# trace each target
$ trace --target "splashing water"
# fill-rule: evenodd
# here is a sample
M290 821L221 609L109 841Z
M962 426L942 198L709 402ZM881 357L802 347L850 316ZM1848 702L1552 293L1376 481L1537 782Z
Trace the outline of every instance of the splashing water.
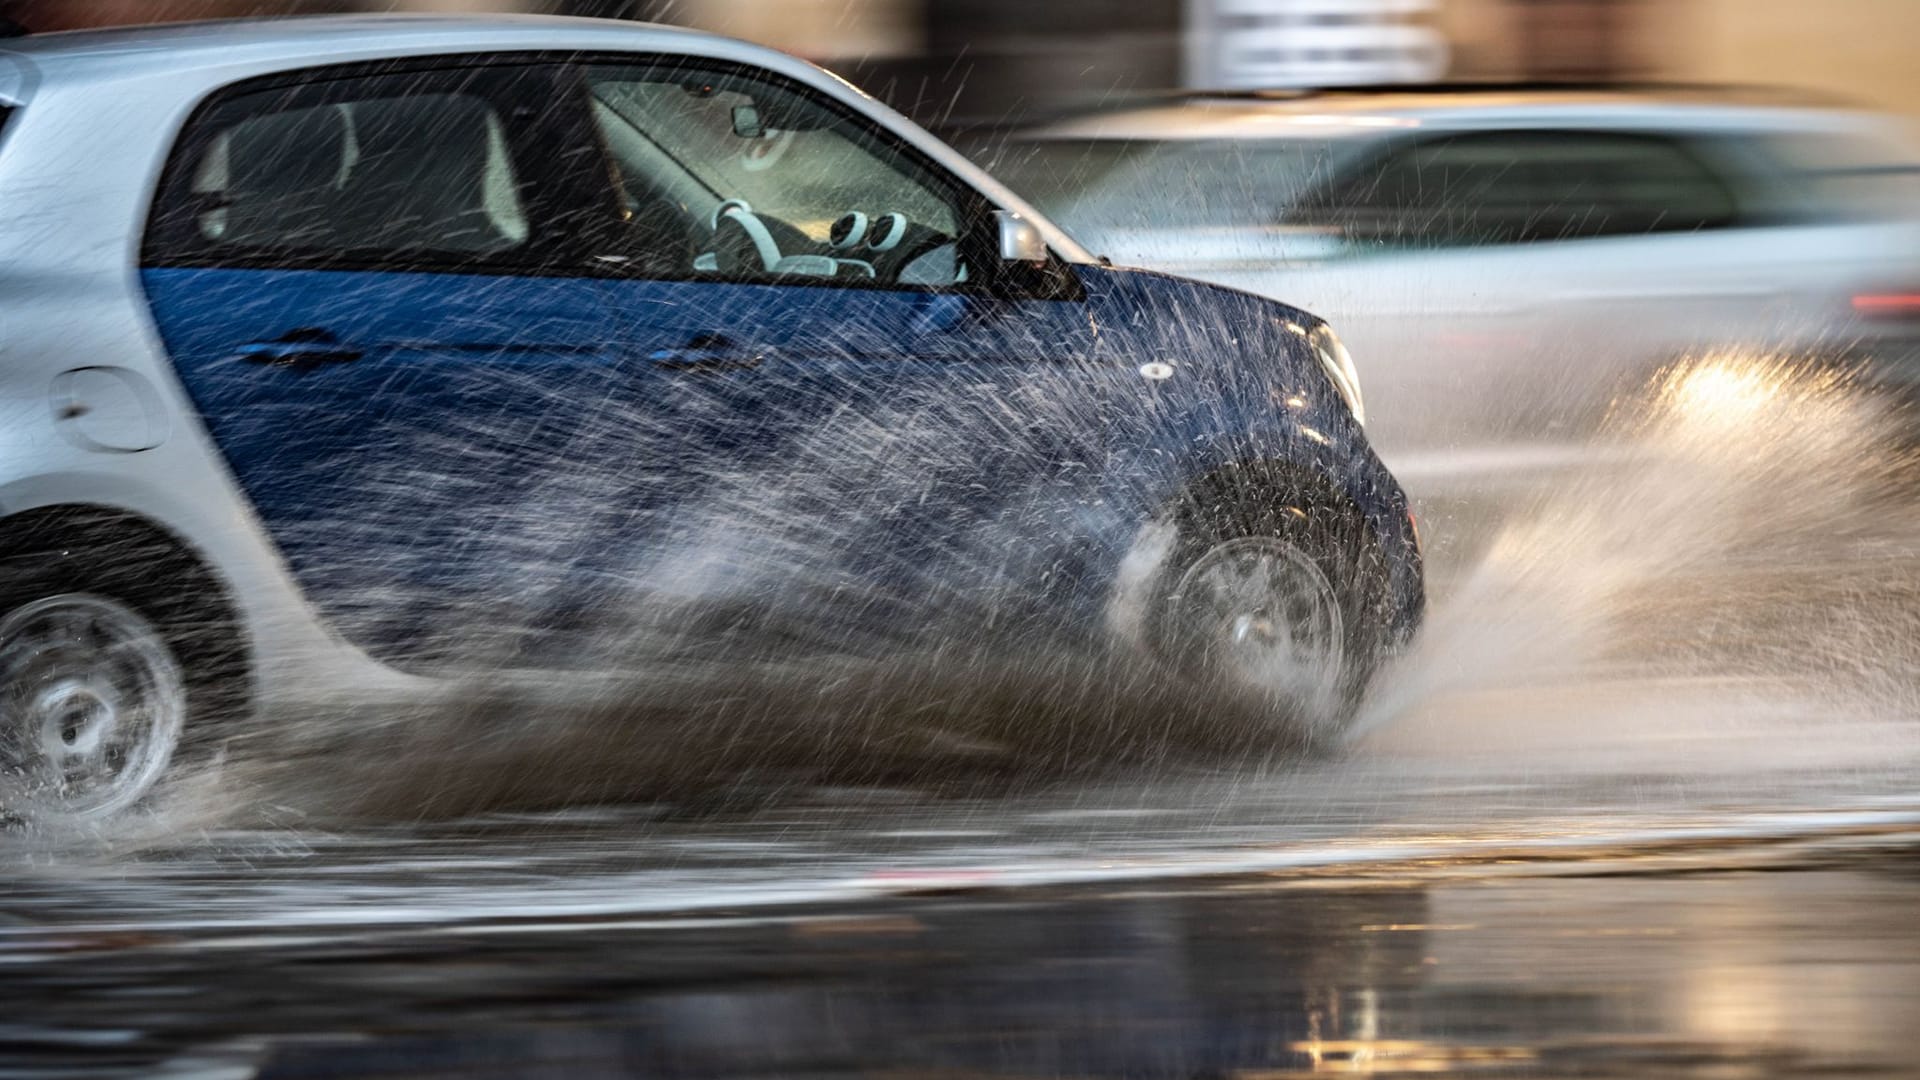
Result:
M1911 537L1915 520L1896 414L1836 370L1785 357L1720 352L1662 372L1644 396L1615 408L1593 450L1600 465L1568 475L1504 521L1448 599L1436 605L1415 649L1382 682L1354 734L1358 745L1385 754L1489 759L1511 769L1680 771L1860 761L1914 746L1914 735L1900 719L1920 670ZM1836 741L1835 732L1846 719L1867 725Z
M580 529L558 524L603 521L634 502L630 487L658 482L577 463L696 461L702 416L726 430L737 390L716 379L699 384L709 398L676 403L671 426L644 412L605 411L555 445L517 433L474 432L438 452L396 453L388 513L454 519L421 499L464 499L462 447L503 443L513 455L546 454L523 469L546 480L535 494L474 514L464 544L493 554L496 587L464 599L435 594L430 573L418 595L395 596L389 586L398 559L431 560L427 550L389 553L377 538L410 535L402 519L364 521L365 541L329 545L345 595L370 601L344 612L379 632L378 619L428 610L439 616L400 661L455 674L442 704L372 717L302 716L264 736L251 762L220 781L247 789L229 801L380 818L454 815L512 806L689 796L732 788L1007 775L1052 776L1178 757L1237 759L1297 751L1304 739L1292 716L1266 696L1169 677L1129 635L1096 631L1130 624L1127 587L1167 553L1156 532L1143 534L1119 590L1036 587L1061 574L1059 538L1099 532L1097 518L1129 509L1070 497L1109 449L1109 422L1087 369L1023 373L1018 383L976 385L979 375L954 364L918 387L904 378L886 399L856 381L809 388L796 413L832 401L792 432L758 433L776 452L688 472L684 494L646 511L653 520ZM529 657L565 674L527 680L511 670ZM648 538L615 551L591 539L621 532ZM1054 607L1062 594L1105 617ZM424 473L421 461L457 464L446 476ZM600 594L582 603L581 580L591 579ZM784 407L764 410L777 425L790 420Z
M858 537L927 510L926 487L968 473L973 446L1073 460L1088 448L1062 447L1091 423L1008 429L1006 414L940 402L842 409L794 444L778 465L726 475L676 515L670 541L614 575L628 590L581 648L593 667L540 685L479 674L455 681L440 704L381 717L306 717L173 792L172 817L193 824L242 817L417 819L559 803L695 797L836 783L996 782L1190 765L1258 772L1301 757L1302 731L1267 698L1168 677L1125 645L1061 631L1046 611L1020 606L1034 536L1062 527L1045 478L978 513L945 549L902 560L886 597L863 591L847 567L873 555ZM1404 772L1465 769L1492 777L1558 771L1639 773L1846 762L1914 741L1904 726L1884 722L1912 698L1920 565L1898 546L1915 519L1897 491L1906 456L1893 448L1894 418L1840 375L1786 358L1715 354L1675 367L1615 412L1593 448L1597 465L1567 475L1503 517L1490 543L1435 605L1414 646L1378 679L1340 762L1328 771L1384 762ZM521 625L468 615L451 621L457 651L502 662L526 641ZM537 524L607 500L609 478L586 471L524 512ZM1168 546L1147 535L1135 553L1138 577ZM568 444L557 453L592 461L605 449ZM1873 718L1836 742L1834 723ZM862 632L880 610L888 632Z

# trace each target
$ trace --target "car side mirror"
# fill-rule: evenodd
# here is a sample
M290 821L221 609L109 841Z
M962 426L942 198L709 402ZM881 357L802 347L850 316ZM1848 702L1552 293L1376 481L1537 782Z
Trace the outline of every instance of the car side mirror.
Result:
M1037 264L1046 262L1049 253L1044 237L1034 225L1016 212L996 209L994 216L997 222L999 257L1003 262Z

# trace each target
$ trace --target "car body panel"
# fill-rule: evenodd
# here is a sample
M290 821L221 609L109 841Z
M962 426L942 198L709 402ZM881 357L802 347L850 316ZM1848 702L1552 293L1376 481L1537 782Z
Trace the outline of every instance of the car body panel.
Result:
M611 316L591 280L473 275L165 268L145 270L143 281L176 368L212 438L305 591L358 644L381 651L422 635L440 599L476 592L499 605L522 593L552 529L526 508L539 505L543 488L573 468L563 458L570 434L624 377L612 347ZM350 361L301 366L258 362L243 351L302 330L324 330L360 356Z
M24 58L16 56L0 56L0 105L19 105L30 97L34 79L34 69Z
M1139 377L1136 365L1157 359L1175 369L1163 385L1192 381L1199 385L1178 388L1187 402L1134 387L1126 396L1132 405L1109 416L1110 475L1126 478L1122 488L1104 494L1136 523L1151 520L1162 504L1203 476L1251 462L1285 463L1324 476L1341 496L1364 515L1392 573L1393 626L1401 636L1412 633L1425 609L1420 550L1403 490L1372 449L1367 431L1352 417L1333 384L1318 367L1303 363L1314 316L1259 296L1153 272L1132 269L1082 268L1092 315L1100 329L1099 354L1127 378ZM1239 426L1219 423L1223 416L1257 418Z

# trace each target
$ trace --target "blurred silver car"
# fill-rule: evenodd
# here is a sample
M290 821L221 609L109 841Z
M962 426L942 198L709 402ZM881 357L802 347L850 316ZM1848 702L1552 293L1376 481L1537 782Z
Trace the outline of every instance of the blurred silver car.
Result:
M1092 249L1115 259L1288 299L1339 324L1364 382L1370 437L1409 487L1428 494L1569 462L1610 402L1665 363L1708 346L1845 350L1865 335L1896 342L1920 311L1920 220L1915 151L1900 123L1869 113L1687 90L1453 87L1382 91L1198 96L1065 121L1008 144L992 166Z

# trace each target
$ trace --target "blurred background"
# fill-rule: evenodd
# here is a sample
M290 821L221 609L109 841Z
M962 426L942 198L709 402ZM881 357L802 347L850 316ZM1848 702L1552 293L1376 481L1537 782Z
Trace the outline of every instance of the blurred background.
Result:
M8 0L0 10L35 30L192 18L356 10L517 10L656 20L695 26L773 45L842 71L915 118L937 126L1016 123L1124 94L1179 88L1349 84L1434 79L1604 80L1622 78L1771 84L1836 95L1908 114L1920 109L1920 85L1910 47L1920 29L1920 5L1907 0L1293 0Z

